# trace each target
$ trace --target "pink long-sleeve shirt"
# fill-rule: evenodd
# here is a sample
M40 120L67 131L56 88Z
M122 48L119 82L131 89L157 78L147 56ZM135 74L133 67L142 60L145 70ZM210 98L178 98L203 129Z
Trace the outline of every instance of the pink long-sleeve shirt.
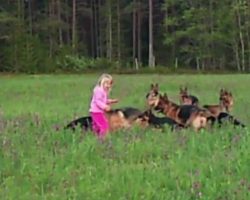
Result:
M104 113L104 110L108 104L108 94L102 87L98 86L96 86L93 91L93 94L92 99L90 104L90 108L89 112L96 113Z

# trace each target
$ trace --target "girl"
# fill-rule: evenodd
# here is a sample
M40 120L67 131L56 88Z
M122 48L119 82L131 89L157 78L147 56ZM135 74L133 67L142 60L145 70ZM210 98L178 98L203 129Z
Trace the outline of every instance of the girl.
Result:
M90 109L89 111L92 118L92 127L93 131L97 134L99 138L103 139L107 133L109 129L109 126L108 121L104 113L111 110L111 106L110 105L114 103L117 103L119 101L116 99L108 99L108 96L111 89L113 83L113 79L111 75L107 74L102 74L98 80L97 84L94 89L92 99L90 105Z

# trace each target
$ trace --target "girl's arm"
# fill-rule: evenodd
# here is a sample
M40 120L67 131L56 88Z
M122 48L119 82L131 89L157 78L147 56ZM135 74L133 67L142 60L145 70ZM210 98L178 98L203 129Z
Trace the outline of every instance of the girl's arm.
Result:
M108 104L111 104L119 102L118 101L118 99L108 99Z

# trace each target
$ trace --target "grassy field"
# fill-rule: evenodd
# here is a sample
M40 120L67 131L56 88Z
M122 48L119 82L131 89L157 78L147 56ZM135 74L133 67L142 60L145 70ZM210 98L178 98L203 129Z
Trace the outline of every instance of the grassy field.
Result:
M250 137L249 130L235 129L229 125L221 129L217 129L195 133L191 130L186 130L176 133L171 132L167 129L163 132L152 130L141 130L137 128L127 132L121 132L110 135L104 143L100 143L91 133L85 135L79 130L75 133L60 129L77 116L87 115L91 91L99 75L47 75L19 76L0 76L0 199L56 199L60 200L67 199L112 199L116 200L135 199L164 199L183 200L196 199L229 200L234 199L245 200L250 199ZM250 122L250 94L249 90L250 80L250 75L174 75L164 76L156 75L114 75L115 83L111 96L121 100L116 107L131 106L145 110L145 97L151 83L159 82L161 91L166 91L172 100L178 102L179 86L187 85L191 94L198 95L201 104L218 104L219 89L223 87L231 90L234 96L234 107L231 113L249 126Z

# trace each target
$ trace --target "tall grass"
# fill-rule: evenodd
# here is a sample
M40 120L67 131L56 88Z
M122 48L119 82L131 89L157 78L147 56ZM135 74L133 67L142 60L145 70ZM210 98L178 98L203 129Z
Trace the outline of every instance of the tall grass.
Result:
M101 143L90 133L83 133L80 129L73 133L61 128L75 117L88 114L88 107L91 91L99 75L45 76L34 75L36 76L5 76L0 77L0 191L0 199L122 199L179 199L183 200L194 199L250 199L250 146L249 130L235 129L229 125L221 129L217 129L195 133L191 129L175 133L166 128L163 132L151 129L143 130L137 127L129 131L123 131L109 135L106 141ZM116 107L130 106L145 109L145 96L151 82L159 82L161 91L167 92L171 99L178 102L178 94L180 85L187 85L191 93L196 95L200 98L201 104L213 104L218 102L218 95L220 87L225 87L231 90L235 99L235 105L232 113L240 119L248 126L250 121L249 117L250 111L249 104L250 94L247 87L250 83L250 77L246 75L195 75L181 76L138 75L134 76L116 75L114 87L111 96L120 98L120 102Z

